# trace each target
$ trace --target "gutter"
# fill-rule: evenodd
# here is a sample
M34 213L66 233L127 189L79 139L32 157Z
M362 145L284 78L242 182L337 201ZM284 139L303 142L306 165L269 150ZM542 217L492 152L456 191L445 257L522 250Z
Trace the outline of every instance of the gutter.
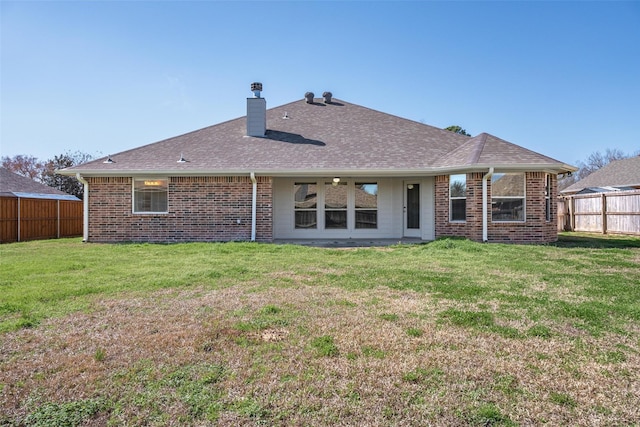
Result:
M257 181L254 172L250 172L250 177L252 184L252 202L251 225L251 240L253 243L256 239L256 230L257 200Z
M491 178L494 173L494 167L490 167L488 173L483 176L482 181L482 233L483 233L482 240L483 242L487 242L488 240L487 208L487 180Z
M88 242L89 228L89 183L84 179L80 173L76 173L76 179L83 184L83 242Z
M578 168L558 162L541 164L530 163L522 164L488 164L484 163L464 166L397 168L390 167L381 169L356 169L352 168L330 169L297 168L287 169L275 169L271 168L254 169L254 174L276 177L306 177L331 176L370 177L374 176L389 177L416 177L445 175L455 173L463 173L484 172L490 167L496 167L505 172L530 172L561 173L569 171L575 172ZM122 176L133 177L166 176L246 176L247 169L199 169L195 168L186 170L169 169L152 169L148 170L134 169L83 169L79 171L83 176L90 177ZM56 172L62 175L73 176L79 170L75 169L63 170Z

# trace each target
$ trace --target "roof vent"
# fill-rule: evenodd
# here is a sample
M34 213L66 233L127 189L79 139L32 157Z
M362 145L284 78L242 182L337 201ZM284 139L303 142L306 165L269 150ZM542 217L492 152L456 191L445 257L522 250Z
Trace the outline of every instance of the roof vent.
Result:
M305 96L306 103L311 104L313 104L314 97L314 93L312 92L306 92L304 96Z
M324 99L324 103L326 104L330 104L332 101L332 93L328 91L325 91L322 95Z
M260 96L262 89L262 83L258 82L255 82L251 84L251 90L253 93L255 98L260 98Z
M105 164L111 164L115 163L111 158L110 154L107 159L104 161L102 162Z

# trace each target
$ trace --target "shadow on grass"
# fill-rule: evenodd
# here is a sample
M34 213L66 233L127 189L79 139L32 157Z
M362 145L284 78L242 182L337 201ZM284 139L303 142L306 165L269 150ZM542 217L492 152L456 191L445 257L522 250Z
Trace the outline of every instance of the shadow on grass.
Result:
M640 248L640 237L624 235L608 235L572 232L564 232L558 234L558 241L551 245L564 248L571 248L575 247L579 248L610 249Z

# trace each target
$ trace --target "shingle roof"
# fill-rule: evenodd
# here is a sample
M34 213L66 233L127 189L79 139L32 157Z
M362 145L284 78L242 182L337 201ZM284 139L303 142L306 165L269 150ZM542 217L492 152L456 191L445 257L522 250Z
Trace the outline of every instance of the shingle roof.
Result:
M453 167L481 165L486 166L501 166L505 167L522 164L531 165L549 165L560 162L551 158L524 148L486 133L481 133L475 137L471 138L459 147L455 149L438 161L439 165Z
M613 161L584 178L561 191L563 193L574 193L590 187L640 187L640 156L636 156L630 158Z
M246 137L246 116L110 156L114 163L108 164L102 159L61 171L65 174L80 172L86 175L142 174L152 172L181 175L198 174L232 175L253 172L258 174L285 175L350 173L354 175L375 174L415 174L462 168L479 170L488 166L529 166L561 172L576 169L563 163L486 134L472 138L434 127L335 99L330 104L316 100L311 104L301 100L267 110L267 131L265 137ZM182 153L187 162L177 162Z
M37 182L31 179L14 173L5 168L0 167L0 194L7 194L22 197L47 198L60 199L65 199L80 200L73 196L68 194L57 189Z

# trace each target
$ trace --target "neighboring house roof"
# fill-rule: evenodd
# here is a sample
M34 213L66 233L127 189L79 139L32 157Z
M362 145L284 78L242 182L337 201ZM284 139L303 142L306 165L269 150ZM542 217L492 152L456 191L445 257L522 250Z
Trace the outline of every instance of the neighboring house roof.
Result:
M296 176L309 175L393 176L454 171L483 171L490 167L523 170L542 170L559 173L577 170L571 166L484 133L472 138L339 100L325 103L318 99L311 103L301 100L267 110L267 131L264 137L246 137L246 116L110 156L114 163L105 163L105 158L59 171L63 174L72 175L78 172L86 176L170 174L175 175L237 175L250 173L277 176ZM177 162L182 156L187 162Z
M38 198L64 200L81 200L74 196L63 192L57 189L37 182L31 179L14 173L5 168L0 167L0 195L11 196L25 198Z
M634 188L632 187L621 186L619 187L588 187L581 190L574 194L582 194L603 193L610 192L625 191L634 190Z
M586 188L605 187L614 187L618 189L627 188L640 188L640 156L636 156L630 158L613 161L579 181L564 189L560 192L566 194L577 193Z

